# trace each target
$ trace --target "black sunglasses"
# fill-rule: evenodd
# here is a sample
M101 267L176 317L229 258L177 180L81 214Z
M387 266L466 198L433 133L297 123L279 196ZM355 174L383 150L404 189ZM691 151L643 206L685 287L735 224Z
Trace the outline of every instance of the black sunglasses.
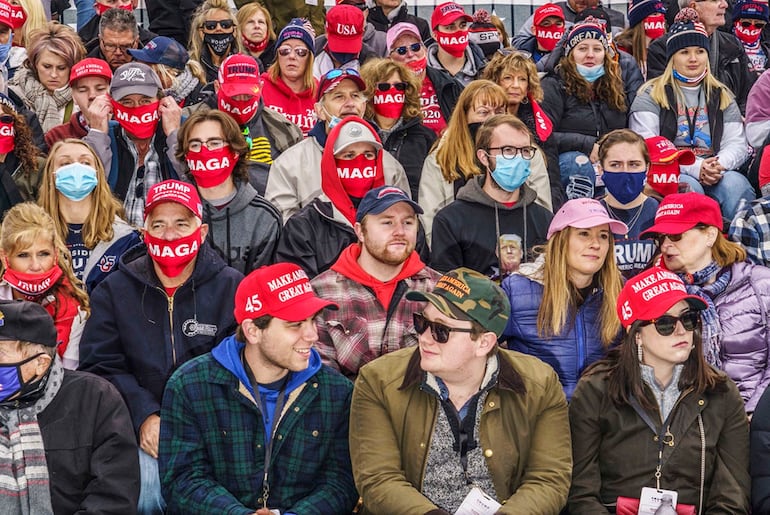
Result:
M766 23L762 21L756 20L751 21L745 20L740 22L741 26L744 28L748 28L753 25L755 27L759 29L763 29L765 27Z
M438 343L442 344L447 343L451 332L473 333L473 328L453 328L437 322L428 320L422 313L413 313L413 320L415 329L418 334L423 334L430 327L432 338Z
M211 31L215 30L218 24L222 29L227 30L234 26L234 22L229 19L224 19L222 20L215 20L205 21L202 25L204 29Z
M402 46L395 48L391 51L397 53L402 56L408 54L406 53L410 50L414 53L418 52L422 46L422 42L417 42L410 45Z
M693 331L698 325L700 321L700 313L696 311L686 311L678 317L671 315L664 315L656 319L648 321L642 325L647 325L654 324L657 331L661 336L670 336L675 330L677 322L681 322L686 331Z
M664 240L667 238L674 243L681 241L684 235L687 231L683 231L682 233L676 234L671 234L659 233L653 238L659 247L663 244ZM702 224L698 224L691 229L703 229L709 226Z
M385 82L381 83L376 83L376 87L379 91L384 92L389 91L392 87L399 91L405 91L407 88L407 82L397 82L392 84Z

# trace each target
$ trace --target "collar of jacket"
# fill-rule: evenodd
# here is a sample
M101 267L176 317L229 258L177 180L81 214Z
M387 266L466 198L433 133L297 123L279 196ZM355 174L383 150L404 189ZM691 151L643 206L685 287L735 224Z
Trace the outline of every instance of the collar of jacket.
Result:
M504 352L498 352L498 357L499 367L496 387L500 389L508 390L522 395L526 394L526 388L523 380L521 376L515 369L510 361L511 357ZM404 376L403 383L399 386L399 390L403 390L421 382L425 372L420 367L420 356L419 347L417 347L409 360Z

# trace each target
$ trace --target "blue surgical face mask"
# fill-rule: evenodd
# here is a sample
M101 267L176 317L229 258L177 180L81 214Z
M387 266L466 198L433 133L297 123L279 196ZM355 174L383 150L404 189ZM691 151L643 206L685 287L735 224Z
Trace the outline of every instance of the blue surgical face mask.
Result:
M700 83L709 71L706 67L700 75L694 78L689 78L684 76L674 69L672 71L673 77L679 81L686 85L696 85Z
M5 65L8 60L11 48L12 48L13 34L11 32L8 42L5 44L0 44L0 66Z
M97 184L97 171L92 167L79 163L72 163L56 170L55 175L55 186L57 190L70 200L75 201L80 201L87 197L94 189Z
M606 188L609 193L622 204L628 204L637 198L643 189L646 176L646 171L638 172L607 172L605 171L602 176L603 181Z
M605 75L605 69L603 63L592 67L576 64L577 71L587 82L592 83L601 77Z
M327 124L328 130L331 131L336 125L342 121L342 119L336 116L330 114L328 110L324 107L323 108L324 110L329 118L330 119L326 122Z
M522 186L530 174L530 161L525 159L519 155L511 159L506 159L501 156L495 156L495 169L491 172L491 176L500 188L508 192L513 192Z

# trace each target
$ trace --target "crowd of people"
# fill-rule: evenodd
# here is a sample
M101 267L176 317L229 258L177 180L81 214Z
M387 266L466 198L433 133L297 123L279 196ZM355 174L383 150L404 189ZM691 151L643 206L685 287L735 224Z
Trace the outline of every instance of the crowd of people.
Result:
M133 514L343 515L348 514L770 514L770 8L765 0L631 0L623 12L590 0L539 4L511 38L499 17L448 0L420 19L404 0L337 0L334 6L296 0L208 0L148 2L149 25L136 20L136 0L75 0L77 25L61 24L64 0L0 0L0 513L12 515Z

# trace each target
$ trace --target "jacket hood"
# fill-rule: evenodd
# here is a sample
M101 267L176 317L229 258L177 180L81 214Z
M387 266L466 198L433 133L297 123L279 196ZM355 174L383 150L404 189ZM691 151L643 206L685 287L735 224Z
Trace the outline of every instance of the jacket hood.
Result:
M299 92L294 92L280 77L275 81L271 80L269 72L263 72L261 75L261 79L266 82L269 82L286 97L291 99L295 98L300 99L314 98L315 94L314 89L309 88Z
M140 283L153 288L162 286L155 272L152 261L147 252L146 244L142 243L134 246L121 256L119 264L119 269ZM204 241L201 245L197 256L192 275L187 282L200 283L205 282L214 277L227 265L222 259L211 247L209 243Z
M233 334L223 340L211 351L213 358L236 377L248 390L255 399L256 395L242 363L240 354L245 344L237 341ZM300 372L291 372L286 388L286 393L289 394L304 383L321 369L322 364L320 355L315 348L311 348L308 367Z
M236 190L236 196L222 209L218 209L205 199L201 198L204 212L204 218L208 221L223 220L236 214L246 209L251 201L258 192L247 182L240 182L235 184Z
M520 209L525 205L529 205L535 202L537 196L534 190L530 189L525 183L519 188L520 196L519 201L510 208L492 199L482 188L486 173L472 178L457 192L457 199L493 207L497 204L498 209L505 210L511 210Z
M376 140L381 143L376 129L372 128L368 122L356 116L350 116L345 118L332 129L328 136L327 144L324 148L321 163L321 181L322 191L350 223L351 225L355 225L356 209L350 197L344 189L338 174L333 149L334 143L345 125L352 122L357 122L369 127ZM384 185L383 150L377 153L376 166L376 175L372 189Z
M545 257L543 253L537 257L535 261L530 263L526 262L521 263L518 269L515 273L525 277L537 283L544 284L544 273Z

